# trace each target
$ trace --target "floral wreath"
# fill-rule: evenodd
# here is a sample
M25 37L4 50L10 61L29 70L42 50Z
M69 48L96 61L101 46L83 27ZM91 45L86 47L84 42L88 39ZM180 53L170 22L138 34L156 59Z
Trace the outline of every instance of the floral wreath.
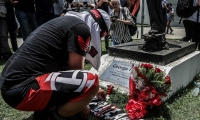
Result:
M143 64L136 66L133 65L131 70L131 74L129 80L129 100L127 104L126 105L126 109L131 120L136 120L142 118L144 118L147 113L148 113L147 108L149 107L156 106L160 106L162 103L161 97L166 97L171 88L171 81L170 76L166 75L165 74L162 70L156 67L152 67L154 66L150 64L144 64L143 62Z

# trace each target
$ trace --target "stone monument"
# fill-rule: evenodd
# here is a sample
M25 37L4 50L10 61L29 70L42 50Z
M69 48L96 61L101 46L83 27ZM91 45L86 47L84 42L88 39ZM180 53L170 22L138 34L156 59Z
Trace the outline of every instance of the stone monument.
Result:
M93 67L91 70L96 72L100 77L100 85L105 87L109 84L113 84L116 90L117 89L123 93L127 93L129 92L128 83L130 73L130 69L132 65L133 64L150 63L158 67L163 70L166 74L170 75L172 82L172 92L170 92L169 96L172 96L171 95L182 87L186 86L200 71L200 64L199 66L200 58L200 52L195 50L195 43L184 42L178 41L167 41L169 44L169 50L167 50L153 51L153 52L141 50L137 47L144 44L144 40L135 40L135 41L114 46L110 47L109 48L109 52L110 53L103 56L102 55L100 68L97 72Z

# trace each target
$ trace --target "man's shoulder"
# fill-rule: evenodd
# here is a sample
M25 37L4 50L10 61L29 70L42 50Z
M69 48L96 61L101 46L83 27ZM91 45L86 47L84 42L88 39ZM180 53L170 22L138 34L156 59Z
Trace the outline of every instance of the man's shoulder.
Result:
M85 22L76 16L72 14L68 13L64 16L61 16L54 19L51 21L60 21L71 22L75 24L78 23L82 22L80 23L85 23ZM71 11L70 10L70 12L71 12Z

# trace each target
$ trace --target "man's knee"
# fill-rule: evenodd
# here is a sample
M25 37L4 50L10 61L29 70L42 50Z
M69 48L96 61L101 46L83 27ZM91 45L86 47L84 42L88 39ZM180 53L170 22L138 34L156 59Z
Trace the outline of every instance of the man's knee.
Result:
M86 98L91 98L95 96L99 89L99 80L98 75L92 72L88 71L84 71L84 73L87 73L87 81L85 77L84 79L85 83L83 84L85 85L82 91L82 94L81 95L77 97L72 99L72 100L69 101L72 102L76 102L82 100Z

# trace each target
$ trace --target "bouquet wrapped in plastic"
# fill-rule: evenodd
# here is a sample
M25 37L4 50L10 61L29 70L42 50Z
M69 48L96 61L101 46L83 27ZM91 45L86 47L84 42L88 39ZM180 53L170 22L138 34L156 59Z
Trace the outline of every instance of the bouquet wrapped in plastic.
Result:
M142 65L135 66L133 65L132 67L130 76L129 81L129 100L127 104L126 105L126 109L131 120L138 120L136 119L144 118L148 111L148 109L147 108L155 106L159 106L162 104L162 100L161 97L166 97L168 92L170 91L171 85L171 81L170 76L166 75L165 74L162 70L150 64L140 64Z

